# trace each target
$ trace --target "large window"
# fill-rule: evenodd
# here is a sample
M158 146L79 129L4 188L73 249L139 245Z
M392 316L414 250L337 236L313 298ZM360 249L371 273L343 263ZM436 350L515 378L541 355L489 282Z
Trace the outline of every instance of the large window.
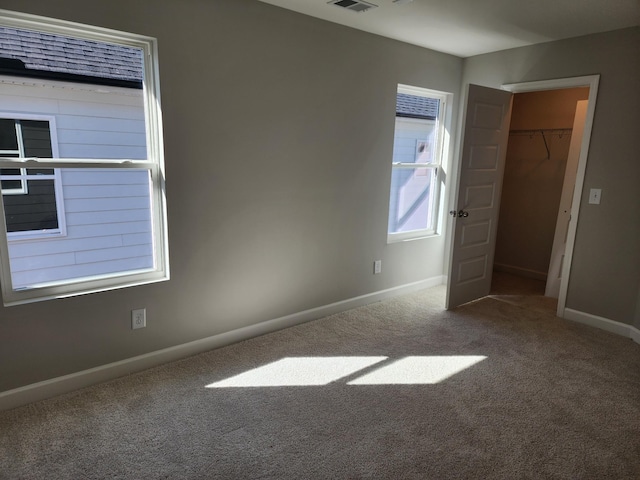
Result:
M2 199L0 203L0 275L4 305L10 305L124 287L168 279L163 153L155 42L152 38L0 10L0 176Z
M443 180L442 169L444 134L444 119L446 94L416 87L398 85L395 128L388 228L388 241L396 241L417 238L437 233L440 192L440 185Z

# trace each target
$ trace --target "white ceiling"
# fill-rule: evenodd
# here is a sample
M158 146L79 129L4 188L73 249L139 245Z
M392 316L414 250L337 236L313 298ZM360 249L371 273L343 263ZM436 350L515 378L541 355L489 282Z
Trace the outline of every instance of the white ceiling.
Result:
M378 6L360 14L328 3L329 0L260 0L260 1L339 24L461 57L466 57L500 50L640 25L640 0L414 0L407 3L395 3L391 0L366 0Z

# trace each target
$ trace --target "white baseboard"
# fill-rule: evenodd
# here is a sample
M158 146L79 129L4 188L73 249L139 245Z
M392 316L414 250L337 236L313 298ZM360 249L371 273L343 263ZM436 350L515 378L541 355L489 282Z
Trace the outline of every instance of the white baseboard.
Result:
M626 324L583 312L567 308L564 309L564 318L570 320L605 330L631 339L640 344L640 330L631 325Z
M547 279L547 272L541 272L533 270L510 265L494 263L493 269L500 272L508 273L523 277L546 281Z
M193 355L292 326L347 310L393 297L443 284L443 276L438 276L424 280L356 297L274 319L194 341L85 370L28 385L0 393L0 410L5 410L73 391L82 388Z

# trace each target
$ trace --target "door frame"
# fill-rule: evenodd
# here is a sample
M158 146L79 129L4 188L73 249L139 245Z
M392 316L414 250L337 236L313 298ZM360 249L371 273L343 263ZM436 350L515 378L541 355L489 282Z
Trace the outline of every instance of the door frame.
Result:
M570 221L567 238L564 262L562 268L560 290L558 300L557 313L558 317L564 317L566 305L566 299L570 277L571 267L578 222L588 156L600 75L585 76L507 84L503 84L500 88L514 94L516 93L552 90L580 87L589 87L588 102L581 146L573 195Z

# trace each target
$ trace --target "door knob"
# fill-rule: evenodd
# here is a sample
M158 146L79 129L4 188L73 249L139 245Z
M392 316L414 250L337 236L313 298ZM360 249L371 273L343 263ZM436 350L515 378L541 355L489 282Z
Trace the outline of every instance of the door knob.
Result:
M456 211L457 210L452 210L448 213L452 216L455 217L468 217L469 215L470 214L466 211L462 210Z

